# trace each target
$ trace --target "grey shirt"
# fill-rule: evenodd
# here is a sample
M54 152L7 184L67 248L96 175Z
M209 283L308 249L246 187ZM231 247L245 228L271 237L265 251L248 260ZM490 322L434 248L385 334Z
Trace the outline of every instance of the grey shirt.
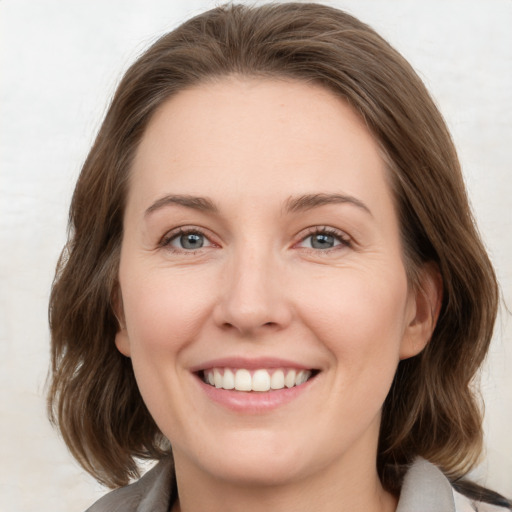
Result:
M423 459L418 458L407 472L405 476L396 512L505 512L507 509L479 502L475 502L455 491L446 477L437 467ZM163 460L136 482L132 484L114 491L106 495L89 508L86 512L169 512L172 504L176 498L176 491L174 477L170 460Z

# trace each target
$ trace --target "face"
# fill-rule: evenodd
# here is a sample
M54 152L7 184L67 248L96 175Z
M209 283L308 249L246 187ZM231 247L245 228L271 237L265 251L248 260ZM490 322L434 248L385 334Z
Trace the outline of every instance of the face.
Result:
M234 481L274 483L354 470L362 465L374 468L381 410L399 360L420 352L430 335L420 297L409 288L403 263L399 227L385 165L377 145L362 121L346 103L321 87L297 82L230 78L180 92L157 111L145 132L133 164L125 217L119 276L121 295L118 307L123 324L116 338L117 349L131 358L140 392L157 424L172 443L177 470Z

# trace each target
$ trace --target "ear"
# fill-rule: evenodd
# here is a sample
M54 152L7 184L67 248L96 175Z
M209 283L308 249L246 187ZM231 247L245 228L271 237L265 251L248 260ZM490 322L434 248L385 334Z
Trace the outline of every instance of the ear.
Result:
M115 344L120 353L128 357L131 355L129 338L126 326L124 310L120 286L118 283L113 292L112 299L112 305L115 316L118 322L118 329L115 336Z
M423 350L430 340L437 322L441 308L443 291L443 281L437 264L433 262L428 262L420 269L417 283L411 291L410 303L408 313L409 321L406 326L400 350L400 359L403 360L414 356L418 354Z

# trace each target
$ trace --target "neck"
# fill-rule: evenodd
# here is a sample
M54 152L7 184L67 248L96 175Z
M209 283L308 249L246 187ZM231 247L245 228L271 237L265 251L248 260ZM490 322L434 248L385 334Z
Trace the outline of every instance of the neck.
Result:
M275 512L310 512L315 509L324 512L395 512L397 504L396 497L384 490L380 482L375 466L374 459L368 464L361 464L360 460L353 466L327 468L319 474L290 482L271 485L227 481L212 475L199 474L191 468L181 468L175 457L179 498L172 512L197 512L205 510L212 512L259 512L263 510L271 510Z

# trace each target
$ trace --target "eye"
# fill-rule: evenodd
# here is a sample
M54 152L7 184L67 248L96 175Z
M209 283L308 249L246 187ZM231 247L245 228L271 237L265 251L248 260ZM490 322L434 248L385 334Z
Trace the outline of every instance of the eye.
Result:
M298 246L309 249L322 250L329 250L341 245L346 246L350 246L350 239L343 233L337 230L330 228L315 228L299 242Z
M163 238L160 245L168 248L172 250L183 251L192 251L211 246L212 244L208 238L204 234L197 230L180 230L177 232L175 231L170 233Z

